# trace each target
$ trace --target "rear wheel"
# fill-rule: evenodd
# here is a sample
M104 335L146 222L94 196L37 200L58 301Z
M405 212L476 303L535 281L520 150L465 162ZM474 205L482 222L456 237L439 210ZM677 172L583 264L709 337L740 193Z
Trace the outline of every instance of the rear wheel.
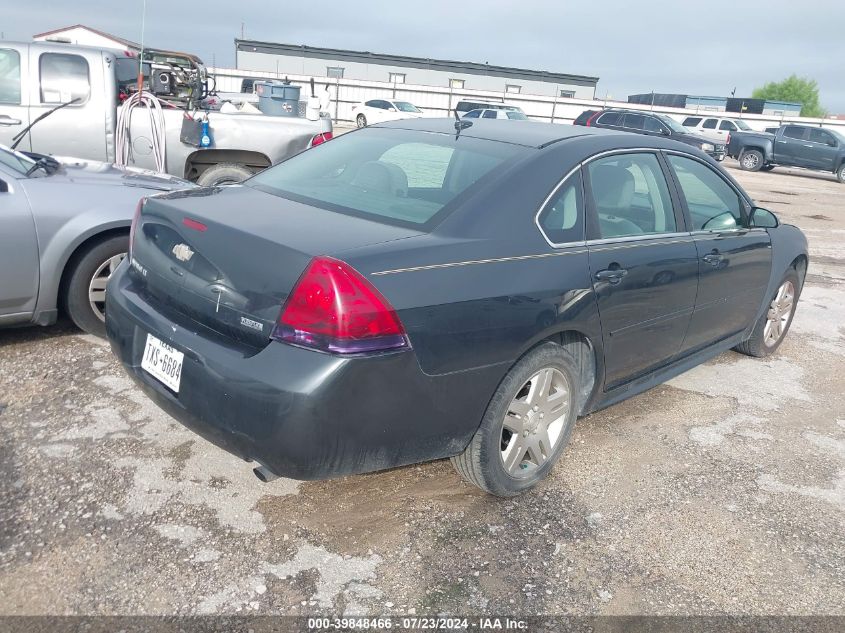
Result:
M128 235L120 235L97 242L72 261L64 298L64 304L68 315L78 327L88 333L105 337L105 302L106 286L112 274L125 257L128 249Z
M750 171L759 171L764 165L764 158L761 152L757 150L747 150L742 153L739 160L740 166L743 170Z
M504 497L513 496L534 486L546 476L568 443L576 418L576 403L579 386L575 361L566 349L554 343L546 343L526 355L508 373L493 396L478 430L464 452L451 460L458 473L467 481L492 494Z
M801 282L795 269L790 268L784 277L770 301L767 309L755 326L749 339L737 346L736 351L755 357L764 357L773 354L781 344L792 322L801 288Z
M231 163L222 163L212 166L203 172L197 180L197 184L208 187L239 183L252 176L254 172L244 165Z
M364 127L367 125L367 121L365 115L362 113L357 115L356 120L357 127L360 128Z

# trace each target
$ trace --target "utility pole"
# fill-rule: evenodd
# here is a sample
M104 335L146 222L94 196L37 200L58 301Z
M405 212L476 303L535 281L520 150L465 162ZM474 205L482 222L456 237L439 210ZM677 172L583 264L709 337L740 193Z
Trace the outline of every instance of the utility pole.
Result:
M242 21L241 24L241 38L242 40L245 39L245 22Z

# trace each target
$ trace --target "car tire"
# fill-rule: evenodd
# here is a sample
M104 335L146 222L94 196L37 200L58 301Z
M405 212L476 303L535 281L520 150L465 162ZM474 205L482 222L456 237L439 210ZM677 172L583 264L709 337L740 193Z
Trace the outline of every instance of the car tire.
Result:
M787 272L773 295L769 300L767 309L755 325L749 338L733 349L739 352L754 357L765 357L774 353L779 347L786 336L795 313L802 286L802 281L794 268L790 268ZM789 295L788 311L784 312L787 295ZM772 329L776 329L777 336L772 336Z
M356 120L356 124L358 128L361 128L366 127L367 123L366 116L362 113L357 115Z
M845 163L841 164L843 165L840 165L836 172L836 176L838 181L841 183L845 183Z
M252 176L254 172L244 165L231 163L221 163L212 166L205 170L197 180L197 184L206 187L211 187L229 184L236 184L241 182Z
M775 165L767 164L760 168L760 171L768 172L773 170L776 166Z
M527 354L515 364L502 381L490 401L479 428L462 454L451 458L452 465L466 481L493 495L504 497L514 496L534 486L545 477L558 459L569 440L577 417L576 405L580 388L576 361L567 349L554 343L544 343ZM545 414L558 417L546 422ZM537 391L543 384L547 385L544 393Z
M69 264L67 282L63 298L63 302L66 313L79 328L88 333L105 338L105 288L107 282L119 263L124 259L128 249L128 233L104 239L93 244L88 248L75 256Z
M739 162L741 169L748 171L758 171L763 167L765 163L763 155L759 150L745 150L740 154Z

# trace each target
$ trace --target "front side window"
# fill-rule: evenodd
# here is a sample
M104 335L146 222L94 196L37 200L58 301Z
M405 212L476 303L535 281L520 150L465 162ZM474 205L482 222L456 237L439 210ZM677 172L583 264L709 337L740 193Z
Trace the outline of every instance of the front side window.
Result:
M548 240L554 244L560 244L579 241L583 241L583 205L581 176L579 170L569 177L560 187L544 208L538 219L540 225Z
M719 130L728 131L736 131L736 126L730 121L726 120L722 120L719 126Z
M15 50L9 49L0 49L0 103L11 104L21 104L21 69L19 53Z
M397 101L393 103L397 110L402 112L415 113L421 113L421 110L412 104L408 102Z
M463 136L403 130L368 128L354 134L344 135L320 146L303 152L251 178L246 184L280 197L340 213L359 216L379 222L421 228L436 222L439 212L448 213L452 201L480 179L497 169L504 161L527 150L519 146Z
M668 133L668 131L663 124L654 117L646 116L644 123L644 127L645 131L657 133Z
M702 126L705 129L716 129L718 121L714 118L710 118L705 120Z
M692 230L728 230L744 226L744 205L740 196L723 178L710 167L696 160L676 155L668 155L668 160L674 171L690 214L692 222Z
M815 128L810 129L809 141L823 144L831 146L837 146L833 136L829 133L821 129Z
M70 54L43 53L39 61L40 85L40 98L42 103L49 104L55 104L66 103L78 99L80 103L87 101L90 94L89 67L87 62L82 56Z
M600 238L611 238L676 232L676 221L667 183L656 155L649 153L623 154L606 157L589 163L588 170L593 204L596 214L596 229Z

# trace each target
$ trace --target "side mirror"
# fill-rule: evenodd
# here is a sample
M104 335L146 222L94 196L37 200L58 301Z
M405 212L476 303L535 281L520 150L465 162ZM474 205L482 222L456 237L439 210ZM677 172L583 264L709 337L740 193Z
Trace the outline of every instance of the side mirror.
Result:
M753 207L750 216L750 226L757 228L775 228L779 225L779 221L776 215L772 212L764 208L757 207Z
M834 148L838 146L836 140L830 140L826 143L831 147L835 147Z

